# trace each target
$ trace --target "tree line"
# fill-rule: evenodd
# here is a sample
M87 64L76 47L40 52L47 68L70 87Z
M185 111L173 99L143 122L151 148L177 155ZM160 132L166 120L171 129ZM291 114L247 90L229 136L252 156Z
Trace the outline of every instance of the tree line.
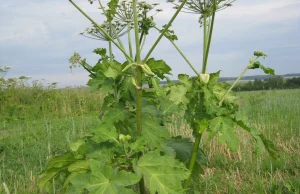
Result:
M286 79L280 76L276 76L271 78L262 80L263 79L255 79L254 81L250 81L246 83L242 83L237 85L233 90L236 91L246 91L263 90L282 89L293 89L300 88L300 77L297 77Z

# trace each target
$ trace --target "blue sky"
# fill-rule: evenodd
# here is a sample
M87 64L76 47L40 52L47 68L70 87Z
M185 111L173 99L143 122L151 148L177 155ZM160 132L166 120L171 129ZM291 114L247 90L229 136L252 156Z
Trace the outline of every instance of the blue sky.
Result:
M79 13L68 1L56 0L15 0L13 1L1 1L0 6L0 66L6 65L12 68L7 77L26 75L31 76L33 80L46 79L45 83L59 82L59 86L76 85L85 85L88 79L88 75L83 69L77 69L70 73L68 58L76 51L92 65L97 61L97 56L91 52L96 48L107 47L107 43L88 39L77 34L90 25L90 22ZM262 50L269 55L262 63L275 69L277 74L300 73L300 0L237 0L232 7L217 13L215 28L208 64L208 72L214 72L222 69L221 77L238 76L247 64L254 50ZM172 26L179 38L177 43L197 68L201 70L202 30L197 22L199 16L181 13ZM185 73L193 75L192 71L173 47L167 40L163 40L151 56L157 59L164 59L173 69L173 78L175 79L179 73ZM154 18L159 28L170 19L174 11L171 5L163 2L159 6L165 10ZM75 0L84 10L100 23L105 19L97 9L96 5L90 5L87 0ZM155 31L147 40L144 51L154 42L158 35ZM255 70L246 75L262 74L261 70ZM124 60L120 52L116 52L117 59Z

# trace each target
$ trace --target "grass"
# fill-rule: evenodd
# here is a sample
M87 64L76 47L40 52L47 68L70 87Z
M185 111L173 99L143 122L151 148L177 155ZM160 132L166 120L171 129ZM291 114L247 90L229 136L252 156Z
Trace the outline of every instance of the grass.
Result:
M272 162L267 154L257 157L253 152L254 148L252 144L253 140L245 133L239 130L240 142L239 151L235 153L229 152L225 145L219 145L217 137L210 141L204 136L201 146L208 157L209 163L205 168L200 182L194 182L192 193L299 193L300 183L300 97L300 90L283 90L279 91L239 92L241 106L240 113L241 117L245 117L250 124L260 130L270 139L276 142L281 151L281 159ZM72 107L70 111L66 111L62 114L63 108L48 112L36 107L43 105L43 100L35 100L34 96L30 95L30 91L14 91L20 94L18 99L16 94L13 101L12 98L10 106L23 106L22 112L18 114L28 116L21 116L10 119L9 115L3 116L3 111L10 105L1 106L0 127L0 193L6 193L6 189L12 193L38 193L36 185L38 174L45 166L47 160L53 156L67 151L69 142L85 134L85 130L96 126L100 123L97 117L102 101L101 95L89 93L83 89L70 89L66 90L58 90L48 95L49 105L54 104L58 109L63 104L67 107ZM191 136L191 131L182 119L175 119L168 126L172 134L177 135ZM61 193L59 185L54 184L57 193ZM32 104L17 100L23 98ZM82 103L78 103L78 99L82 99ZM54 110L52 106L47 110ZM45 93L50 92L43 89ZM22 96L22 92L27 93Z

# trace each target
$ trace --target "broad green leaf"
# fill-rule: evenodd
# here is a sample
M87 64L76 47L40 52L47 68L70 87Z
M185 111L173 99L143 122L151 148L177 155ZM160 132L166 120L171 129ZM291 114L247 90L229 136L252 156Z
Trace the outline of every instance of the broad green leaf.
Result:
M160 109L163 115L166 116L170 116L176 114L180 114L180 113L182 109L179 108L181 107L177 105L173 102L168 99L159 98L161 99L159 99L160 105Z
M118 107L112 107L109 109L108 110L104 115L102 119L102 121L109 124L113 124L120 121L124 121L127 116L128 116L128 112L123 108L120 106L116 106Z
M87 84L89 87L90 92L94 92L98 90L99 90L99 89L101 85L104 81L103 77L95 77L97 78L93 78L89 80Z
M176 159L180 159L179 160L187 165L192 155L192 151L194 146L194 143L189 140L191 139L187 138L175 137L176 138L167 139L166 141L166 145L171 148L173 149L173 150L176 154ZM207 164L207 159L202 150L199 148L197 153L197 157L196 161L200 164Z
M275 73L274 69L266 67L262 65L261 66L260 68L264 71L265 74L274 75L275 75Z
M163 79L165 77L164 74L170 74L171 68L162 60L155 60L154 58L150 58L146 63L148 65L152 72L154 72L159 78Z
M46 169L42 172L40 177L38 181L39 188L42 190L45 188L46 184L54 178L60 173L65 171L66 172L67 172L69 165L70 165L78 160L76 159L75 159L73 154L71 153L66 153L66 154L52 158L48 163Z
M73 154L71 153L66 153L66 154L59 156L57 156L53 158L49 161L47 165L46 170L48 169L55 168L62 168L69 165L74 162L78 160L76 159L75 159Z
M119 70L111 67L107 67L109 68L104 72L104 74L106 77L115 79L121 72L119 71L117 71Z
M151 149L160 148L162 143L163 145L164 143L164 142L162 138L169 138L170 136L169 131L163 126L161 126L159 122L154 119L152 119L149 117L144 117L143 122L142 120L143 131L142 129L141 141L146 141L148 145Z
M209 137L211 138L217 134L218 132L219 136L219 142L222 143L226 143L230 150L234 151L238 151L237 150L239 139L236 134L235 131L234 126L234 122L231 118L227 117L220 116L212 119L209 124L209 130L208 128Z
M190 90L192 87L192 82L193 81L189 80L189 76L185 74L179 74L178 76L178 80L186 86L187 90Z
M158 78L152 77L151 76L151 81L153 85L154 92L159 96L165 97L166 96L165 93L164 89L162 87L159 82Z
M70 180L77 176L84 174L86 174L89 172L86 170L80 170L78 171L77 171L70 173L66 180L65 181L63 185L63 189L64 187L67 191L65 192L67 193L71 191L73 191L73 193L79 193L75 191L77 190L76 189L70 185ZM71 187L73 188L70 188Z
M87 157L85 158L100 160L103 162L110 162L111 160L114 156L122 151L119 146L114 143L108 142L107 141L102 143L96 143L93 141L88 139L86 143L79 148L77 152L79 154L85 155Z
M117 139L118 138L118 134L115 127L114 126L110 124L106 124L102 123L100 126L91 130L94 134L93 138L91 139L97 143L106 142L106 141L119 143Z
M215 73L211 73L210 76L210 78L208 84L207 83L208 87L212 87L216 85L218 81L220 75L220 71L219 71Z
M143 114L150 114L152 116L159 118L163 117L162 116L161 112L157 109L158 108L152 105L146 105L142 107L142 110Z
M272 158L278 158L278 149L273 142L270 141L265 138L262 133L261 133L255 129L250 127L247 125L241 120L236 120L236 124L248 132L252 135L256 142L256 152L258 155L262 155L263 151L263 148L265 148Z
M124 187L136 184L140 179L141 177L129 172L123 171L116 171L110 166L95 160L91 160L90 163L91 170L91 174L80 175L76 177L70 181L77 191L81 191L86 188L90 194L117 194L125 192L126 193L133 193L129 189L125 189Z
M71 142L69 146L72 151L76 152L81 145L85 143L85 141L81 139L78 140L74 142Z
M255 69L259 68L263 70L265 74L274 75L275 75L275 71L271 68L266 67L263 65L258 61L255 62L251 65L248 66L248 69Z
M151 194L159 193L160 194L173 194L184 193L182 186L182 181L188 178L190 174L188 170L183 163L178 161L171 156L167 155L163 156L162 157L158 151L151 151L142 156L137 162L134 166L134 169L136 173L143 176L145 180L146 184L149 189Z
M101 87L101 91L105 94L109 93L113 88L115 84L115 81L113 79L109 78L107 79L105 79L103 83L102 82L100 89Z
M68 171L70 172L74 172L84 170L88 170L89 168L89 162L86 160L79 160L73 163L68 167Z
M175 85L170 87L170 92L168 96L170 100L174 102L177 105L181 103L184 104L188 103L188 99L186 98L187 88L185 86L181 85Z

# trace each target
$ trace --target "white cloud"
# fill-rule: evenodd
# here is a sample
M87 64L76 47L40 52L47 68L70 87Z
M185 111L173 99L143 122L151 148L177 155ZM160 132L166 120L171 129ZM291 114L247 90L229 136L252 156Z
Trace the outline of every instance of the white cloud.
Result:
M15 1L5 1L0 4L0 49L8 45L12 47L21 45L27 48L27 55L39 55L41 52L46 64L48 59L53 59L57 57L64 61L61 65L66 70L68 66L67 61L70 55L75 51L80 51L83 57L87 57L87 61L95 61L95 57L91 56L92 47L97 47L106 46L105 42L85 41L77 35L81 30L89 26L90 22L68 1L54 0L49 1L43 0ZM299 48L299 44L296 44L297 40L292 37L286 40L269 40L270 37L285 37L290 35L289 32L295 30L296 26L285 24L291 21L299 21L300 15L300 0L259 0L245 1L239 0L234 3L234 6L217 13L215 29L213 37L213 44L209 60L212 66L212 70L223 68L227 68L230 75L236 74L236 64L242 65L249 60L243 56L247 55L233 47L223 53L224 49L220 49L219 43L226 43L225 47L230 47L233 40L241 42L235 43L242 45L246 41L252 45L244 49L252 52L252 47L256 47L259 43L258 41L264 40L267 45L263 48ZM202 30L197 22L199 15L194 15L181 13L172 26L179 38L176 42L195 65L201 65L202 39ZM153 56L166 59L174 69L174 74L184 71L191 73L184 61L169 42L165 38L154 51ZM44 78L50 81L59 81L66 85L79 82L78 83L85 84L87 77L85 73L73 75L61 73L60 69L57 69L57 76L46 74L42 67L39 67L42 75L32 75L38 78ZM173 5L164 1L157 7L165 10L155 16L156 22L159 27L167 23L174 13ZM75 0L78 5L100 23L104 19L97 8L97 3L91 5L85 0ZM25 61L21 58L14 58L3 61L0 52L0 63L12 64L31 64L33 61ZM154 32L147 40L144 50L145 52L156 39L158 34ZM121 52L116 52L117 59L121 56ZM107 0L102 4L107 4ZM156 0L150 0L151 3ZM30 60L35 57L29 57ZM27 68L33 67L29 65Z

